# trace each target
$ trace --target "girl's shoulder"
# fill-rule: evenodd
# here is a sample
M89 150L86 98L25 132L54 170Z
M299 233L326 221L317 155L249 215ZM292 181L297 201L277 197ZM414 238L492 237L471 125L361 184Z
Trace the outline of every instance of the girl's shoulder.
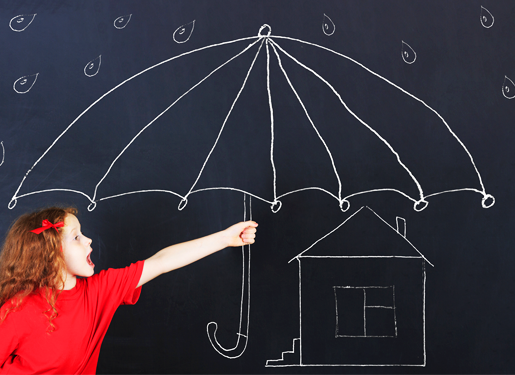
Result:
M6 301L0 308L0 317L7 319L13 319L22 318L28 315L36 313L40 313L48 304L43 296L40 291L36 291L24 297L19 302L19 296L16 296Z
M43 288L39 288L25 296L23 296L23 292L18 293L13 297L5 302L5 304L0 308L9 308L17 304L18 304L19 308L22 308L26 306L39 305L43 303L47 305L47 297L44 296L49 296L50 290ZM20 300L21 297L21 302L18 303Z

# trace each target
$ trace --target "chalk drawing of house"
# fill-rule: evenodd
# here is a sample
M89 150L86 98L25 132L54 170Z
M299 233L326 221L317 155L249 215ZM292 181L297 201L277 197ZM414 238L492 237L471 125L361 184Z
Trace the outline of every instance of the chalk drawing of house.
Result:
M292 350L283 352L279 359L271 359L266 362L266 367L319 366L426 366L425 314L426 263L433 265L406 239L406 221L397 216L395 229L368 207L362 207L339 226L292 259L297 260L299 269L299 317L300 325L299 336L293 340Z

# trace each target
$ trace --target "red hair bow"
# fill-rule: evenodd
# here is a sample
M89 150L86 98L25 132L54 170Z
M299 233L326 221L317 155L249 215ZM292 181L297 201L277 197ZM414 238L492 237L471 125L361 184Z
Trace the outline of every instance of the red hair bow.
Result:
M45 219L45 220L41 221L43 226L34 230L31 230L31 232L38 234L39 234L46 230L50 228L54 228L58 233L58 227L64 227L64 222L60 222L53 224L49 221Z

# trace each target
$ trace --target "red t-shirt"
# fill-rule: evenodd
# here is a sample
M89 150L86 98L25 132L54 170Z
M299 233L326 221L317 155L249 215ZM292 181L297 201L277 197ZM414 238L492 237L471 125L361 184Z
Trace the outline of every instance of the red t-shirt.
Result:
M125 268L105 270L88 278L77 279L77 284L73 289L64 291L59 295L56 305L59 316L53 320L56 330L48 334L49 321L43 312L49 309L49 305L40 293L35 293L25 298L20 309L10 313L0 326L0 374L36 373L55 374L95 374L101 345L114 313L121 304L135 304L139 298L142 288L136 288L142 273L144 260ZM2 317L9 303L8 301L0 310Z

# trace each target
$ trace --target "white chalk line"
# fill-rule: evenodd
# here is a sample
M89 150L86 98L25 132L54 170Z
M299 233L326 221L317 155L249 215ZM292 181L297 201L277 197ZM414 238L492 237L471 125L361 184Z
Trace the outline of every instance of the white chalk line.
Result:
M412 64L416 61L417 55L416 53L410 45L403 41L402 42L403 47L406 46L407 46L410 51L413 52L414 56L412 59L408 60L407 59L404 53L405 52L404 48L402 48L401 53L403 61L407 63L408 64Z
M332 234L345 224L360 211L365 208L372 212L376 216L412 247L420 256L423 259L429 264L434 267L434 265L413 245L407 238L402 235L392 226L374 211L370 208L366 206L363 206L351 215L334 229L316 241L310 246L306 249L291 259L290 259L289 263L295 259L306 257L302 255L307 252L317 244ZM356 256L356 258L377 258L377 256ZM386 257L391 257L406 258L402 256L395 256L383 256ZM329 258L337 258L337 256L323 256Z
M283 194L276 197L275 201L268 200L246 190L235 188L218 186L220 187L214 187L198 189L191 191L190 196L197 193L201 192L217 190L229 190L246 194L252 197L270 205L289 195L305 191L315 190L322 191L337 201L340 200L334 194L320 187L310 187L294 190ZM163 189L144 189L146 190L141 190L126 192L104 197L96 199L96 202L98 202L109 199L121 197L127 195L142 193L164 193L173 194L185 201L186 197L174 191ZM344 201L355 196L369 193L382 192L395 192L414 202L417 201L403 192L395 189L386 188L382 189L374 189L360 192L349 195L343 198ZM19 198L35 193L30 193L18 196ZM481 192L474 189L459 189L462 190L472 190L479 193ZM88 197L89 200L93 203L92 199Z
M419 256L403 256L393 255L377 256L373 255L367 256L338 256L334 255L336 256L302 256L302 258L324 259L379 259L393 259L391 258L400 259L420 259L423 257Z
M277 186L276 188L277 181L277 177L275 164L274 159L274 143L275 139L274 118L274 114L271 94L270 83L270 64L269 41L267 37L266 41L267 67L266 75L268 100L270 113L271 133L270 157L273 174L273 193L274 203L277 202Z
M429 263L423 256L411 257L398 257L401 258L411 258L419 259L423 258L426 262L422 261L422 279L423 283L422 288L422 329L423 337L422 341L423 359L423 363L419 364L401 363L378 364L370 363L346 363L334 364L312 363L304 363L302 355L303 354L302 343L302 288L301 254L292 259L297 259L299 269L298 274L299 284L298 288L299 302L299 338L293 338L293 350L295 347L295 342L299 340L299 363L280 364L284 359L284 354L289 353L294 353L295 350L283 352L280 359L271 359L266 361L265 367L357 367L425 367L427 363L426 342L426 321L425 317L426 301L426 273L425 262ZM332 288L348 288L363 289L367 288L374 289L380 289L389 288L389 286L335 286ZM397 326L395 296L395 286L393 286L393 305L395 328L395 335L398 335ZM368 207L363 206L353 214L343 223L339 227L349 220L353 216L365 207L371 211L382 220L380 216ZM316 258L316 256L303 256L302 258ZM327 236L327 234L315 243L315 244ZM388 225L394 230L392 226L385 222ZM366 336L369 337L380 337L378 336ZM328 235L335 231L333 229ZM374 308L372 305L368 307Z
M143 193L165 193L174 195L178 197L182 200L186 200L186 197L179 194L174 191L162 189L150 189L146 190L140 190L122 193L104 197L97 199L95 202L98 202L106 200L120 197L128 195ZM273 204L273 202L269 201L251 193L241 189L225 187L213 187L209 188L199 189L191 192L190 195L200 192L208 191L213 190L229 190L241 193L243 193L269 204ZM35 193L29 193L18 197L21 197ZM93 204L94 202L88 197Z
M301 326L302 328L302 281L301 264L300 259L298 256L297 258L299 273L298 275L299 279L299 332L299 351L300 349L299 358L299 364L303 364L303 356L302 358L303 350L303 336Z
M322 29L325 35L330 36L334 34L335 30L335 25L333 21L324 13L324 16L322 25ZM325 20L327 20L331 23L330 24L325 22ZM333 26L331 28L327 27L327 31L326 29L326 26Z
M275 45L282 52L296 63L313 74L330 88L333 93L334 93L345 108L349 113L378 137L390 150L395 156L399 164L405 169L412 179L416 185L419 192L420 198L422 201L424 198L424 194L422 188L420 184L413 174L401 160L400 156L386 140L374 129L353 112L347 105L343 100L340 95L332 85L320 75L313 70L302 63L295 58L278 45L275 41L272 40L272 45Z
M104 175L101 179L97 184L94 192L93 199L97 198L96 197L97 191L99 187L110 172L112 168L117 161L136 139L149 127L184 97L194 89L206 80L217 71L230 62L244 53L257 43L260 40L256 40L256 41L248 46L243 50L213 70L207 75L198 82L184 93L171 104L163 111L145 126L141 129L116 157L113 161ZM188 194L183 199L187 199Z
M37 13L33 13L35 14L24 14L18 15L10 19L9 26L10 27L12 31L19 32L21 32L28 28L33 21ZM31 18L27 25L20 29L17 29L13 27L13 21L20 18L21 17L22 17L21 20L19 21L20 23L24 21L24 19L23 17L29 17Z
M274 365L268 364L267 363L266 367L425 367L425 364L306 364L302 363L300 364Z
M398 337L397 318L396 315L397 315L396 311L395 294L395 285L392 285L393 291L392 289L393 305L393 311L394 319L395 337ZM424 262L422 262L422 267L425 267ZM425 291L424 292L425 294Z
M495 21L495 19L491 12L487 9L482 6L481 5L480 21L483 27L487 28L491 28L493 25ZM490 24L488 18L484 16L484 12L486 12L491 18L491 22ZM486 20L483 18L487 18Z
M1 141L0 144L2 148L2 162L1 160L0 165L1 167L4 163L5 159L5 147L3 143L3 141Z
M426 269L424 261L422 264L423 276L423 297L422 295L423 303L423 317L422 315L423 321L423 365L426 366L426 318L425 314L426 310Z
M277 197L277 201L278 200L288 195L304 191L313 190L318 190L323 192L329 195L336 200L339 201L339 199L337 196L330 192L325 189L318 187L308 187L304 188L298 189L288 192L287 192Z
M397 337L397 325L395 309L395 285L388 286L333 286L334 293L335 299L335 305L336 327L335 338L344 337L376 338L379 337ZM339 334L339 326L338 303L338 296L335 289L359 289L363 291L363 311L364 335L357 335ZM387 309L393 311L394 335L371 335L367 333L367 309ZM392 289L392 306L381 306L367 305L367 289ZM419 259L421 257L416 257Z
M351 58L343 54L337 52L328 48L312 43L289 37L271 35L270 38L275 38L289 40L313 46L327 51L337 55L346 59L356 64L375 76L396 88L405 94L424 105L427 108L437 115L439 119L443 122L446 127L451 134L458 142L462 147L468 156L471 162L478 177L480 186L481 186L482 194L485 196L486 192L481 176L472 156L464 144L454 132L441 115L437 111L420 99L399 86L390 81L384 77L373 71L362 64Z
M484 194L482 193L484 192L474 188L458 188L460 189L455 189L447 190L430 194L427 195L426 198L448 193L452 193L466 191L471 191L477 193Z
M433 267L435 266L417 249L405 236L404 236L400 233L391 225L387 222L385 220L369 207L365 207L368 209L375 215L384 223L389 227L399 236L405 241L418 253L419 253L422 258L429 264Z
M288 261L288 263L292 262L295 259L299 259L304 253L308 251L312 248L317 244L323 240L336 231L364 208L364 206L360 208L347 218L346 217L345 221L340 224L335 228L331 231L313 243L313 244L303 251Z
M38 159L31 168L27 171L11 200L11 202L16 200L18 197L17 195L27 177L34 168L41 160L53 147L75 123L87 112L94 106L108 95L133 79L159 66L184 56L215 47L254 39L260 39L256 35L251 37L247 37L225 42L214 44L203 47L177 55L147 68L132 76L123 81L101 96L96 100L74 119L52 143Z
M245 335L242 333L243 313L245 289L245 275L246 277L245 269L246 263L245 256L245 244L242 248L242 276L241 297L240 304L239 325L236 344L233 348L226 349L221 346L216 337L216 333L218 329L218 324L215 322L209 322L206 328L209 340L213 348L221 355L229 359L235 359L240 357L245 351L247 347L249 334L250 322L250 276L251 254L251 245L248 245L247 274L247 310ZM231 352L237 349L240 343L240 338L245 337L245 344L240 354L231 356L225 353ZM246 197L245 194L243 203L244 207L243 221L247 221L247 210ZM252 220L252 201L249 197L249 220ZM214 329L213 336L215 344L209 333L209 325L214 325Z
M248 79L259 54L264 41L262 38L260 45L248 70L244 80L234 100L228 113L225 118L221 128L217 137L206 159L205 160L203 165L196 179L186 195L186 199L191 193L195 186L199 180L208 161L217 145L220 138L227 122L231 114L233 109L241 94L246 85ZM256 41L254 44L258 42Z
M338 184L338 200L341 201L341 196L342 184L338 173L336 167L333 156L329 149L329 148L313 122L304 104L301 99L290 80L289 77L283 67L281 59L276 49L276 44L272 39L270 43L278 61L279 66L284 76L297 99L303 109L306 116L317 135L325 148L331 162L332 167L336 177Z
M300 344L300 338L294 338L292 344L292 350L290 351L283 351L281 354L281 358L279 359L271 359L267 360L265 368L266 367L275 367L273 366L269 366L269 363L280 362L284 361L284 355L287 354L294 354L295 352L295 342L298 341L299 341Z
M386 140L381 137L376 131L358 117L348 108L334 88L328 82L312 69L306 66L289 54L268 36L248 37L211 45L193 50L173 57L152 66L127 79L100 97L76 118L59 136L26 173L11 200L9 207L14 207L18 198L34 194L51 191L72 191L84 195L93 203L102 200L143 192L163 192L175 195L186 201L188 196L195 192L218 189L223 189L244 192L254 197L270 204L276 204L281 197L298 192L309 190L318 190L326 193L339 201L340 205L349 198L362 194L383 191L389 191L398 193L416 203L417 201L401 191L391 188L373 189L348 195L344 198L341 197L341 182L330 151L309 116L305 107L290 81L281 63L276 47L298 64L313 74L329 87L348 111L387 145L396 156L399 164L405 168L417 186L422 202L425 198L449 192L472 191L482 194L484 199L491 198L495 201L493 197L486 194L481 177L470 154L464 145L441 116L433 109L424 102L351 58L322 46L289 37L273 36L277 38L291 40L311 45L326 50L351 61L418 101L435 113L446 126L449 131L458 141L469 156L478 176L480 184L483 190L468 188L449 190L431 194L425 196L420 185L411 172L401 161L399 156ZM48 189L21 195L18 194L25 180L33 169L57 142L85 113L106 96L132 79L158 66L183 56L206 49L223 45L251 39L258 39L237 55L233 59L243 53L261 40L260 49L264 40L266 41L267 57L267 88L269 99L269 107L271 115L271 150L270 154L274 177L274 202L270 201L240 189L225 187L193 190L200 177L207 162L217 143L225 124L223 125L216 142L208 156L196 180L188 193L184 196L172 191L161 189L142 190L117 194L96 200L97 189L106 177L114 164L136 137L132 140L116 158L95 188L93 198L82 192L69 189ZM268 46L269 42L272 47L278 59L280 67L287 80L302 106L313 127L326 148L331 160L340 188L338 197L326 190L318 187L310 187L296 190L277 196L276 189L276 175L275 164L273 156L274 136L273 108L272 104L269 77L269 53ZM227 116L226 122L241 92L241 89ZM164 113L163 112L137 134L138 135ZM198 85L200 82L184 94L181 98ZM228 61L215 69L215 71L228 63ZM213 70L204 80L214 73ZM176 101L168 109L176 103Z
M57 192L69 192L76 193L82 195L88 199L91 203L94 203L94 200L85 193L81 191L71 189L61 188L57 188L53 189L48 189L31 192L20 195L15 198L17 199L33 195L42 193ZM13 198L13 200L11 202L15 200Z

